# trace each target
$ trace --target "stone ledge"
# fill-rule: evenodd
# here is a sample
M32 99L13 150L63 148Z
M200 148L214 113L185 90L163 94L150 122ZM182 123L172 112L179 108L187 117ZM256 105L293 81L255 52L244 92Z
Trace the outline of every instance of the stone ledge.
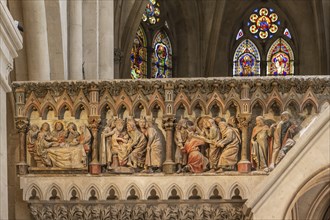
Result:
M231 199L235 194L237 188L242 199L247 199L250 195L250 191L265 179L268 175L257 175L253 174L247 175L197 175L169 175L159 174L150 176L146 175L105 175L103 174L99 176L75 174L71 175L40 175L28 174L20 177L20 184L23 189L23 198L26 202L34 194L41 200L48 200L52 195L52 190L56 190L60 200L70 201L72 190L74 189L81 200L88 200L91 195L91 190L94 190L95 196L100 200L106 200L109 193L112 188L119 200L126 200L130 193L130 189L134 190L139 199L143 200L147 200L151 190L154 189L161 200L166 200L170 195L174 188L181 199L186 200L192 195L192 191L196 189L201 199L209 199L213 194L214 189L217 189L222 199ZM31 190L36 190L33 194Z

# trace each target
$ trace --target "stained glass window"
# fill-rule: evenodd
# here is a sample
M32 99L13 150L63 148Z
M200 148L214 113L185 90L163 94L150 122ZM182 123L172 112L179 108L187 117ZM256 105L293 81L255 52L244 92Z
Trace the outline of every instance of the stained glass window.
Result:
M134 79L146 78L147 76L147 42L145 33L141 26L139 26L139 27L133 42L133 46L131 52L130 61L131 59L131 78Z
M291 34L288 29L289 28L285 28L284 33L283 34L290 39L291 39Z
M277 14L276 14L272 8L263 8L259 9L255 9L253 13L250 15L249 20L247 24L251 33L253 34L255 38L259 38L260 37L261 39L272 38L274 33L276 33L281 22L280 21Z
M240 29L237 34L236 39L237 40L241 38L244 34L242 29Z
M233 75L236 76L259 76L260 74L260 55L258 50L255 44L250 40L246 39L246 40L242 41L237 48L234 55L233 70Z
M268 52L267 57L267 75L271 76L284 75L293 75L294 73L294 55L292 50L290 46L284 39L280 38L273 43Z
M145 12L142 17L142 19L143 21L148 23L149 24L153 24L151 25L158 23L160 20L160 6L159 2L156 1L158 0L149 0L149 1L145 10Z
M153 44L152 65L151 78L167 78L172 77L172 49L170 41L167 35L164 31L158 31L155 35L153 41L152 46Z

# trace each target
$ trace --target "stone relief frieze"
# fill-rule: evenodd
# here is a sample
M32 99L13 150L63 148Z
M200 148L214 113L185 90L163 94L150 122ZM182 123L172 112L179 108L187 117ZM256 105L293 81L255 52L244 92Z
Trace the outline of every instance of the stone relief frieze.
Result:
M47 167L74 169L81 168L87 168L87 155L89 154L91 146L91 133L85 124L82 124L78 127L74 122L70 122L65 126L62 121L56 121L52 129L49 123L45 122L40 125L40 129L37 124L31 124L27 133L27 148L30 155L38 168Z
M188 204L173 205L169 204L150 205L142 204L113 204L109 205L103 204L50 204L44 205L36 203L31 203L30 206L31 213L35 219L39 220L48 219L111 219L143 219L147 220L150 219L175 220L192 219L200 220L205 219L226 219L230 220L241 219L243 216L241 207L236 207L230 204L217 205L213 204L198 204L194 205Z
M176 172L197 173L205 172L216 173L231 171L249 172L253 170L268 172L274 169L294 145L298 138L297 133L322 109L322 105L329 102L328 94L330 85L328 77L303 77L259 78L172 79L161 81L148 80L134 81L130 80L53 82L19 82L12 84L15 92L17 126L20 136L20 164L32 168L57 168L66 170L75 169L87 169L91 172L130 173L143 172L147 173L160 172L172 173ZM237 165L241 161L248 161L248 166L242 168ZM19 129L21 121L27 121L25 130ZM169 124L165 121L175 122Z

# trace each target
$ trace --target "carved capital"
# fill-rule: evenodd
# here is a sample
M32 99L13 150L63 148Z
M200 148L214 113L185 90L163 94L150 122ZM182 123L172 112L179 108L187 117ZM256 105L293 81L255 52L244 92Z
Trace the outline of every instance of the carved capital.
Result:
M239 123L238 122L238 126L240 129L247 128L248 128L249 124L251 121L251 115L249 114L240 114L237 119Z
M99 116L94 116L96 117L89 117L88 121L89 125L89 128L93 131L97 130L95 131L97 131L100 125L101 120Z
M174 128L174 126L175 118L173 117L164 117L163 120L163 127L165 130L169 130Z
M17 118L15 122L16 128L17 128L19 133L25 133L27 130L29 123L29 121L25 118Z

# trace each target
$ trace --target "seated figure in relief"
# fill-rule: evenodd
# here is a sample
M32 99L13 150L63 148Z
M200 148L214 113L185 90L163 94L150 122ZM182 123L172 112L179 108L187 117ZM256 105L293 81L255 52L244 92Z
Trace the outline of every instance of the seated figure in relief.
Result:
M147 148L145 164L145 168L144 172L159 172L161 171L162 161L162 146L159 132L157 131L152 122L153 121L146 121L146 119L145 118L141 118L138 123L142 133L144 134L147 139Z
M268 159L269 145L269 141L270 131L268 126L264 123L265 119L261 116L257 116L259 117L256 117L256 125L253 129L251 137L251 157L252 167L257 170L261 170L268 171Z
M36 149L36 153L41 160L42 164L39 165L42 166L46 166L51 167L52 165L51 161L48 156L47 149L58 144L54 141L56 141L52 136L50 130L50 125L46 122L44 122L41 126L40 132L38 134L37 141L36 139L35 145Z
M238 156L239 148L241 141L240 135L237 129L235 129L230 126L225 122L219 122L219 124L218 124L221 134L221 138L216 144L217 147L221 148L221 152L219 160L217 166L218 170L215 172L222 172L226 170L235 170L238 160Z
M64 146L65 144L65 140L67 136L67 132L64 128L64 124L60 121L56 121L54 125L54 129L51 133L51 137L52 136L54 141L58 144L55 144L59 146Z
M66 137L65 141L68 146L75 146L79 144L79 140L80 134L77 130L77 127L75 123L71 122L67 125Z
M194 125L188 123L188 127L187 131L188 133L188 137L185 143L183 151L187 154L187 164L183 169L183 171L187 171L195 173L199 173L203 172L207 170L207 166L209 162L209 161L200 151L199 147L205 145L205 141L198 135L197 136L196 130Z
M128 148L128 152L130 152L128 159L128 163L127 164L131 167L137 170L141 170L144 168L146 157L147 144L147 140L144 134L137 129L135 122L132 118L131 120L128 120L127 125L127 131L131 140L130 141Z

